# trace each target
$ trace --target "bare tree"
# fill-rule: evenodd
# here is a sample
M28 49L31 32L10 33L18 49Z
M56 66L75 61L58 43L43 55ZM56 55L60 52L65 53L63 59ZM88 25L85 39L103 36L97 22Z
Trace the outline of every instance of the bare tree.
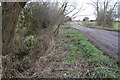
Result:
M71 12L76 9L73 6L73 10L67 11L66 10L67 6L68 8L68 2L61 3L61 4L57 2L53 3L54 2L47 2L27 3L14 2L10 3L2 3L3 11L2 16L3 14L3 25L2 23L3 29L3 55L6 55L8 56L6 57L3 56L3 77L10 77L17 76L13 73L15 72L21 70L19 69L26 70L23 65L24 65L25 62L27 66L31 67L31 65L27 65L33 62L31 62L28 61L30 59L30 57L37 56L37 58L46 53L46 51L50 51L47 49L51 48L49 49L53 48L55 43L54 42L55 37L58 33L60 25L64 23L64 18L65 18L67 14L71 13ZM36 37L37 39L37 44L31 49L30 47L28 50L20 51L18 50L18 52L16 51L18 53L13 53L12 55L7 53L13 52L12 43L15 43L15 37L18 42L17 44L16 42L15 48L17 47L16 45L20 46L20 48L18 49L22 49L24 47L21 47L22 43L23 42L25 41L27 36L31 36L31 35ZM21 60L19 61L21 62L16 61L17 56L18 56L23 59ZM27 59L24 63L24 60L23 60L26 55L29 59ZM19 22L21 17L22 15L23 21L21 22ZM13 68L13 66L16 66L16 64L18 68ZM23 28L27 28L25 32ZM16 35L20 35L20 37L16 37ZM22 32L25 34L27 33L27 35L23 35ZM20 25L18 24L17 23L17 22L21 24ZM17 34L15 33L19 32L19 34ZM19 39L22 39L20 42ZM38 53L39 51L39 54L35 54ZM25 5L26 3L26 7ZM28 62L27 64L27 60ZM30 53L32 54L29 54Z
M117 10L118 12L117 11L118 19L119 21L120 19L120 1L118 2L118 6Z
M118 1L117 1L113 4L112 5L110 0L106 0L102 1L103 0L97 0L96 2L92 0L92 5L95 7L97 16L97 24L100 25L105 26L103 27L108 26L110 26L108 25L112 23L112 18L115 16L113 15L114 13L115 8L118 3Z
M118 2L118 1L114 3L112 7L111 6L109 10L109 8L110 2L109 4L110 0L106 0L108 1L104 1L104 5L103 8L104 6L103 10L104 12L103 13L103 17L102 26L106 27L107 26L111 26L108 24L112 24L112 20L111 19L113 16L112 15L116 6ZM106 22L110 21L109 22L109 23ZM110 19L110 17L111 17L111 18Z

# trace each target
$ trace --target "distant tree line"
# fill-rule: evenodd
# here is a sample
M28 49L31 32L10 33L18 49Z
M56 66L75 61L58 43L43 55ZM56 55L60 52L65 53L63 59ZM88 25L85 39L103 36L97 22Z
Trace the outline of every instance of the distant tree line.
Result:
M95 7L96 13L95 13L97 17L96 21L97 19L97 25L101 25L105 27L112 26L112 22L115 21L118 16L118 12L117 14L118 10L116 10L119 0L115 2L115 1L110 0L106 0L102 1L103 0L97 0L96 2L92 0L92 4L90 5L93 5L94 9Z

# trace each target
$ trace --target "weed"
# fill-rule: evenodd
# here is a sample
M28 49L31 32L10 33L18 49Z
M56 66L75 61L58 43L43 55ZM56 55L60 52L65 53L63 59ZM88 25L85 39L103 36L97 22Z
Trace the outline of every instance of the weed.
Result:
M118 73L117 70L113 68L103 67L95 67L91 73L90 74L95 78L99 77L102 78L117 78L118 76L117 77Z
M79 47L73 45L69 45L70 49L73 49L71 50L75 51L79 50Z
M77 59L75 59L73 54L67 54L66 57L63 58L64 61L67 61L68 64L72 66L76 65L78 63Z
M49 54L46 56L53 56L53 54Z

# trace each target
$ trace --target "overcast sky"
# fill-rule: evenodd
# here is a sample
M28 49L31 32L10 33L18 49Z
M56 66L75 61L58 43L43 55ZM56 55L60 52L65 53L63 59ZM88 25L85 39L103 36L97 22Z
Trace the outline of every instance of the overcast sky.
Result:
M95 20L96 19L96 15L94 13L95 12L95 8L92 5L89 4L92 3L92 1L95 1L96 2L97 0L66 0L67 1L74 4L75 3L79 9L82 6L82 8L83 10L82 10L78 13L78 16L75 18L75 20L83 20L84 19L84 17L89 17L90 20ZM118 1L118 0L109 0L110 6L113 6L115 2ZM70 16L77 11L76 10L72 12ZM100 1L105 1L105 0L100 0ZM65 0L62 0L65 1ZM59 1L59 0L58 0ZM120 1L120 0L119 0Z
M81 11L77 14L77 17L75 18L76 20L82 20L84 17L89 17L90 19L95 19L95 15L93 14L94 13L94 8L91 6L90 5L87 5L87 3L91 3L91 0L43 0L43 1L53 1L55 2L58 1L58 2L64 2L65 1L69 2L70 4L74 4L77 5L77 9L72 12L71 14L67 15L70 16L76 12L79 11L77 9L79 9L82 6L82 8ZM30 2L32 1L32 2L37 2L42 0L30 0ZM19 0L16 0L16 1L19 1ZM0 6L1 6L1 3L0 3ZM9 0L10 1L10 0ZM12 0L11 1L12 1ZM95 0L94 1L95 1ZM84 9L84 10L83 10Z
M84 17L89 17L90 20L95 20L96 18L96 16L94 14L95 10L93 6L87 3L92 3L92 1L90 0L69 0L71 4L72 3L75 3L75 5L76 3L78 10L81 6L82 8L79 13L78 13L76 18L74 19L79 20L83 20ZM71 16L73 12L74 14L77 10L73 11L71 14ZM95 1L97 0L93 0Z
M91 3L91 0L47 0L45 1L52 1L57 2L55 1L61 2L68 1L69 3L77 5L77 8L78 9L74 10L71 14L67 15L70 16L79 10L76 10L79 9L82 5L82 7L81 11L80 11L75 19L77 20L81 20L85 17L89 17L91 19L95 19L96 18L94 14L93 14L95 10L94 9L92 6L88 5L87 4L87 3ZM33 1L31 2L37 2L42 0L29 0L31 1L29 2ZM18 1L20 0L15 0ZM0 5L1 7L1 2ZM45 0L43 0L44 2ZM11 0L11 1L12 1L13 0ZM94 1L95 1L96 0L94 0ZM83 11L83 9L84 9L84 10Z
M44 0L43 1L50 1L57 2L55 1L62 2L67 1L68 2L72 4L73 4L77 5L77 9L75 10L70 14L67 16L70 16L76 12L77 10L78 12L78 10L82 5L82 8L79 13L78 13L76 18L74 19L77 20L83 20L84 17L89 17L90 20L95 20L96 18L95 13L94 15L95 10L93 6L87 3L91 3L93 2L91 1L96 1L98 0L94 0L90 1L92 0ZM42 1L43 0L31 0L30 1L31 3L31 1L35 2ZM111 1L111 5L112 4L118 0L109 0ZM20 1L18 0L17 0L15 1ZM22 1L23 0L21 0L21 1ZM104 1L105 0L103 0L103 1ZM0 5L1 5L1 4L0 3Z
M77 9L75 10L70 14L67 16L70 16L76 12L79 11L77 10L81 8L82 5L82 8L79 13L78 13L76 18L74 19L77 20L83 20L84 17L89 17L90 20L95 20L96 18L94 14L95 9L90 5L86 4L88 3L92 3L92 1L90 0L48 0L46 1L50 1L57 2L55 1L62 2L66 1L70 3L70 4L74 4L77 5ZM41 1L39 0L30 0L34 2L37 1ZM97 0L92 0L95 1ZM46 0L42 0L44 1Z

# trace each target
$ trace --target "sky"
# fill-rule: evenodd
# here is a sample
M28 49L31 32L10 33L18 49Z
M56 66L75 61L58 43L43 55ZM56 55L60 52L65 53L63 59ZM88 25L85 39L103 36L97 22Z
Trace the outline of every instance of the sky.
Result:
M77 20L83 20L85 16L86 17L89 17L90 20L95 20L96 18L95 13L94 15L95 10L93 6L87 3L92 3L92 1L90 0L69 0L71 3L75 3L76 4L78 9L82 7L82 8L79 13L78 13L76 18L74 19ZM78 10L74 10L76 11L73 11L70 16L72 15L72 13L74 13ZM95 1L97 0L92 0Z
M71 4L73 4L77 6L77 8L71 13L67 15L70 16L71 16L76 12L82 7L82 8L79 13L78 13L76 18L73 19L76 20L83 20L85 16L86 17L89 17L90 20L95 20L96 18L95 13L94 15L95 9L92 5L91 5L87 3L92 3L92 1L96 1L95 2L98 0L30 0L30 2L34 2L43 1L49 1L58 2L56 1L61 2L62 2L66 1L70 3ZM115 2L118 0L110 0L111 2L112 5L114 1ZM20 0L15 0L18 1ZM104 1L106 0L102 0ZM1 6L1 2L0 4ZM23 0L21 0L21 1L22 1Z
M75 4L77 6L77 9L73 11L72 13L69 14L68 16L72 16L73 14L78 11L77 9L81 8L82 5L82 8L79 13L77 14L76 18L74 18L75 20L83 20L84 17L89 17L90 20L93 20L96 19L95 15L93 14L95 10L94 9L91 5L87 5L87 3L91 3L91 0L47 0L47 1L54 1L55 2L55 1L58 1L58 2L64 2L64 1L68 1L70 4ZM35 1L41 1L41 0L29 0L35 2ZM1 6L1 3L0 3L0 6ZM92 1L95 1L95 0ZM17 0L16 0L17 1ZM19 0L18 1L19 1Z
M78 16L75 18L75 20L83 20L84 19L84 17L89 17L89 20L95 20L96 19L96 15L95 15L95 8L92 5L90 5L92 3L92 1L96 2L97 0L65 0L69 2L74 4L74 3L77 5L77 8L80 8L82 6L82 8L78 14ZM109 7L112 7L115 4L115 2L117 2L118 0L109 0ZM71 16L72 14L75 13L77 10L73 11L69 16ZM106 0L100 0L101 2ZM63 0L64 1L64 0ZM119 0L120 1L120 0ZM102 4L103 4L103 3Z
M67 16L72 16L72 15L79 10L77 10L77 9L81 8L82 5L82 8L79 13L77 14L76 18L73 19L78 20L83 20L84 17L89 17L90 20L92 20L96 19L95 15L93 14L95 10L94 9L91 5L87 5L87 3L91 3L91 0L47 0L48 1L52 1L57 2L55 1L62 2L67 1L71 4L75 4L77 7L78 8L71 13ZM41 0L29 0L34 2L37 1L38 2L39 1L43 1ZM18 1L20 0L15 0ZM1 7L1 2L0 5ZM42 0L44 1L46 0L44 0ZM96 0L92 0L94 1ZM12 1L13 0L11 0L11 1Z
M86 3L92 3L92 1L90 0L48 0L46 1L51 1L56 2L54 1L62 2L66 1L70 3L71 4L73 4L77 6L77 7L78 8L71 13L67 15L70 16L71 16L79 10L77 9L80 9L82 5L82 8L78 14L77 12L76 18L73 19L76 20L83 20L85 16L86 17L89 17L90 20L95 20L96 18L96 16L94 14L95 9L90 5ZM34 2L37 1L42 1L40 0L30 0ZM95 1L97 0L92 0ZM43 0L43 1L44 1L45 0Z

